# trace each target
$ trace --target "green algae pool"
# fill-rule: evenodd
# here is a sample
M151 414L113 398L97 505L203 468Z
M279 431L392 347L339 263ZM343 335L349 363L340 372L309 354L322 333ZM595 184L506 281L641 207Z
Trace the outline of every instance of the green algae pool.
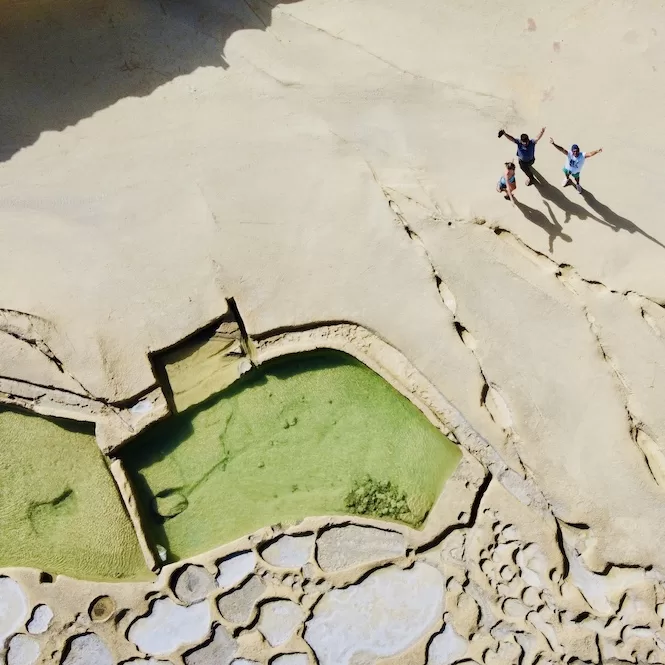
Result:
M33 567L54 574L61 574L89 580L126 580L147 579L150 575L140 549L136 535L108 468L96 444L92 426L61 420L52 420L21 412L0 408L0 567Z
M270 524L296 521L307 516L357 513L394 519L419 527L461 457L460 450L440 433L415 406L365 365L340 352L313 352L284 357L264 364L228 389L197 406L154 425L126 448L122 458L139 499L143 520L153 544L165 547L169 562L201 553Z

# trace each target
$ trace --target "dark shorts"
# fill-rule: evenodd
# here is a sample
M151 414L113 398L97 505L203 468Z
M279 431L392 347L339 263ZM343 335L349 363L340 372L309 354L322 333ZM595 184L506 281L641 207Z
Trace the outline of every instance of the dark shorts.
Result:
M534 159L527 161L519 160L519 165L522 170L529 169L535 162L535 157Z

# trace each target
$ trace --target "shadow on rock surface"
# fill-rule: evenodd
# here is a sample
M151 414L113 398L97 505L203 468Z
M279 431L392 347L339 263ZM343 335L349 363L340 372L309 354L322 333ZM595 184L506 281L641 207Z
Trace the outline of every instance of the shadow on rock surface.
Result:
M236 0L0 0L0 161L7 160L20 149L34 143L43 131L63 129L126 97L148 95L160 85L203 66L228 67L222 54L226 41L235 31L245 29L265 29L270 25L274 6L300 1Z
M549 219L544 213L521 202L516 199L515 202L517 207L527 220L540 227L548 234L549 242L549 252L553 254L553 246L555 238L560 238L566 242L571 242L572 238L563 232L563 228L556 218L550 206L546 201L544 202L549 214Z
M583 220L590 218L600 222L601 220L586 209L585 207L570 200L560 188L547 181L544 176L534 169L536 175L539 180L534 180L534 185L539 193L544 199L549 201L559 208L565 214L564 224L569 222L573 216Z
M617 214L606 205L598 201L592 193L584 189L582 195L588 206L601 217L595 219L601 223L609 227L616 232L623 230L627 231L631 234L637 232L661 247L665 248L665 244L654 237L647 233L630 220Z
M551 202L563 211L565 215L564 223L568 223L573 216L582 220L591 219L604 225L617 232L623 230L633 233L637 232L661 247L665 248L665 244L643 230L632 221L619 215L604 204L598 201L592 193L584 189L582 191L582 198L593 213L585 207L570 200L560 188L550 183L538 172L533 170L539 180L534 180L534 185L543 198Z

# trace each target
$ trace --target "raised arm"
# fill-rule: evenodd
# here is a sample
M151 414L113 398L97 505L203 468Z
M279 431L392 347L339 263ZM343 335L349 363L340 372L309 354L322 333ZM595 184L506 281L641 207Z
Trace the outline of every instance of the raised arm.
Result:
M602 152L603 152L603 148L600 148L600 149L589 152L585 152L584 154L585 158L589 158L594 156Z
M499 138L503 136L513 143L517 143L517 140L512 136L508 134L505 130L501 129L499 133Z
M559 151L565 155L569 154L568 153L566 149L559 145L554 142L553 138L550 137L550 143Z
M540 131L538 135L534 140L537 143L543 136L545 132L546 128L544 126Z

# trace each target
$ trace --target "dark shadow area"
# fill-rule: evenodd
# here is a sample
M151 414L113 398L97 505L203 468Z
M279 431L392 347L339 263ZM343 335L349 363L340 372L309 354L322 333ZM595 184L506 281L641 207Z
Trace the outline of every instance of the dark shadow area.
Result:
M560 238L566 242L571 242L572 238L563 232L563 226L557 221L549 204L545 200L544 204L549 212L549 217L542 212L523 203L515 199L516 205L525 218L537 226L541 228L548 234L549 242L549 252L553 254L553 246L555 238Z
M566 196L561 188L550 183L538 172L533 170L538 179L534 181L534 185L543 198L553 203L565 213L564 224L569 222L573 215L581 220L591 219L608 227L617 232L623 230L633 233L637 232L658 245L665 248L665 244L644 231L632 221L615 213L607 206L598 201L592 193L583 188L581 196L593 213L583 206L572 201Z
M59 131L126 97L147 95L166 82L203 66L228 67L222 55L226 42L235 31L245 29L266 29L271 23L273 9L279 4L289 4L300 0L276 2L265 0L71 0L24 0L0 0L0 161L7 160L20 149L33 144L44 130Z
M556 206L564 212L565 216L563 223L568 223L573 216L583 220L590 218L602 223L600 218L596 217L588 211L585 207L570 200L559 187L548 182L543 175L533 169L538 180L534 180L534 185L541 196Z
M632 234L637 232L661 247L665 248L665 244L644 231L630 220L617 214L607 206L598 201L592 193L584 189L582 195L588 206L601 217L596 220L609 227L616 232L624 230Z

